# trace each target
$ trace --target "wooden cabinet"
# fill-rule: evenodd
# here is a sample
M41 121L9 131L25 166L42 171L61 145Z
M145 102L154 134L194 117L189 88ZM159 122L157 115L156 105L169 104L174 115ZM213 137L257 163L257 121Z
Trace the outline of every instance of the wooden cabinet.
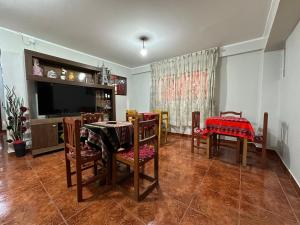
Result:
M40 154L57 150L64 148L63 140L62 140L61 136L63 135L62 126L62 118L50 118L48 119L32 119L31 122L31 127L32 145L31 149L33 157L34 156Z
M53 146L58 145L58 128L57 130L58 124L56 123L51 123L47 124L41 124L33 125L31 126L32 142L32 149L35 149L49 147Z

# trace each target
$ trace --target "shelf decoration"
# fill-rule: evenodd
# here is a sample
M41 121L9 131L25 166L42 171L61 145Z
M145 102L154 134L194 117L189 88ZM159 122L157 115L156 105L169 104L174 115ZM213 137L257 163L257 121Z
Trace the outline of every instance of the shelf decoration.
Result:
M39 64L39 60L37 58L33 58L33 70L32 68L33 75L39 76L43 76L43 70Z
M61 71L62 69L60 79L62 80L66 80L67 74L67 70L63 68L62 67Z
M47 73L47 77L50 78L56 79L57 77L57 73L53 70L49 70Z
M110 84L115 87L115 94L118 95L127 95L127 81L126 77L122 77L117 75L110 75Z
M110 71L106 66L105 68L104 63L101 68L100 66L101 72L100 70L101 78L101 84L104 85L109 85L109 79Z
M68 80L73 81L75 80L75 76L73 72L69 72L68 76Z

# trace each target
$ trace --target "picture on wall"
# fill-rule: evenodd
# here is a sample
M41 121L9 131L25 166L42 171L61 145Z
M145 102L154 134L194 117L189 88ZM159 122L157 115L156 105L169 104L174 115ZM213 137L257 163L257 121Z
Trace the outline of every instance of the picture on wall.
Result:
M115 94L118 95L127 95L127 81L126 77L116 76L118 75L112 75L111 73L110 78L110 84L114 86L115 88Z

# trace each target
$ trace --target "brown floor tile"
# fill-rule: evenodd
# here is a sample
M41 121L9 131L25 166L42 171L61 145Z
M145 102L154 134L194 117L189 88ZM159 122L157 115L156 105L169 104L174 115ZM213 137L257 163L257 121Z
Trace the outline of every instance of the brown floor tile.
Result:
M18 159L12 154L7 154L0 137L0 224L11 225L26 225L63 224L67 220L68 225L93 224L119 224L130 225L139 224L160 225L179 224L183 225L206 224L236 224L240 221L240 225L259 224L291 225L299 223L300 213L300 197L295 188L290 181L290 176L283 167L277 155L272 153L268 154L268 167L262 168L259 152L249 152L248 164L245 168L235 163L235 150L222 148L214 159L206 159L205 149L196 150L192 155L190 147L191 142L189 138L170 135L168 143L160 148L159 177L160 187L156 189L139 204L120 192L111 190L109 186L100 186L96 184L92 184L83 189L84 202L76 203L76 176L72 178L73 186L67 189L64 158L64 152L61 151L32 158L30 154ZM145 170L151 174L153 169L153 164L148 164ZM84 175L84 179L91 174L93 170L88 170Z
M123 208L119 206L113 201L109 199L105 199L104 201L98 201L93 203L88 207L66 221L70 225L92 225L96 224L115 225L123 224L126 225L142 225L143 223L131 215L126 212Z
M218 221L213 220L213 218L210 218L192 209L188 209L182 220L181 225L216 225L223 224L225 225L225 223L223 223L223 221L219 223ZM229 225L233 225L235 224L231 224Z
M278 192L272 191L265 189L262 186L259 190L256 185L252 186L249 184L242 184L241 195L241 206L248 204L257 206L258 207L265 209L274 213L275 214L291 220L295 220L295 217L287 199L283 192Z
M62 224L63 220L56 208L54 204L51 202L46 193L43 189L41 185L33 189L23 190L18 190L16 191L12 190L6 193L4 197L2 194L0 202L1 208L0 224L14 224L31 225L36 224L43 225L47 225Z
M130 198L128 197L123 198L122 200L118 202L122 207L132 212L136 216L140 218L145 224L170 224L170 225L174 224L178 224L183 216L184 213L188 206L162 193L156 191L156 192L152 193L144 200L138 203Z
M210 218L214 218L214 220L221 221L225 223L223 224L237 224L238 222L239 206L239 201L235 199L228 196L222 195L216 192L209 189L204 189L194 194L196 195L195 196L192 201L190 207L191 208Z
M241 209L240 224L243 225L257 224L258 225L267 225L271 224L276 225L294 225L298 223L294 220L288 220L275 214L260 208L256 207L252 205L244 204L242 202Z
M291 205L298 220L300 223L300 197L296 197L289 195L287 195L287 197Z

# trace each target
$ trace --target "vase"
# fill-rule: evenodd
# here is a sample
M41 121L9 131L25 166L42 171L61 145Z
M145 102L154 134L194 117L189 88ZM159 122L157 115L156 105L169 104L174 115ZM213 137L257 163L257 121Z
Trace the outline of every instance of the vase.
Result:
M16 156L19 157L25 156L26 152L26 143L23 141L15 141L13 144Z

